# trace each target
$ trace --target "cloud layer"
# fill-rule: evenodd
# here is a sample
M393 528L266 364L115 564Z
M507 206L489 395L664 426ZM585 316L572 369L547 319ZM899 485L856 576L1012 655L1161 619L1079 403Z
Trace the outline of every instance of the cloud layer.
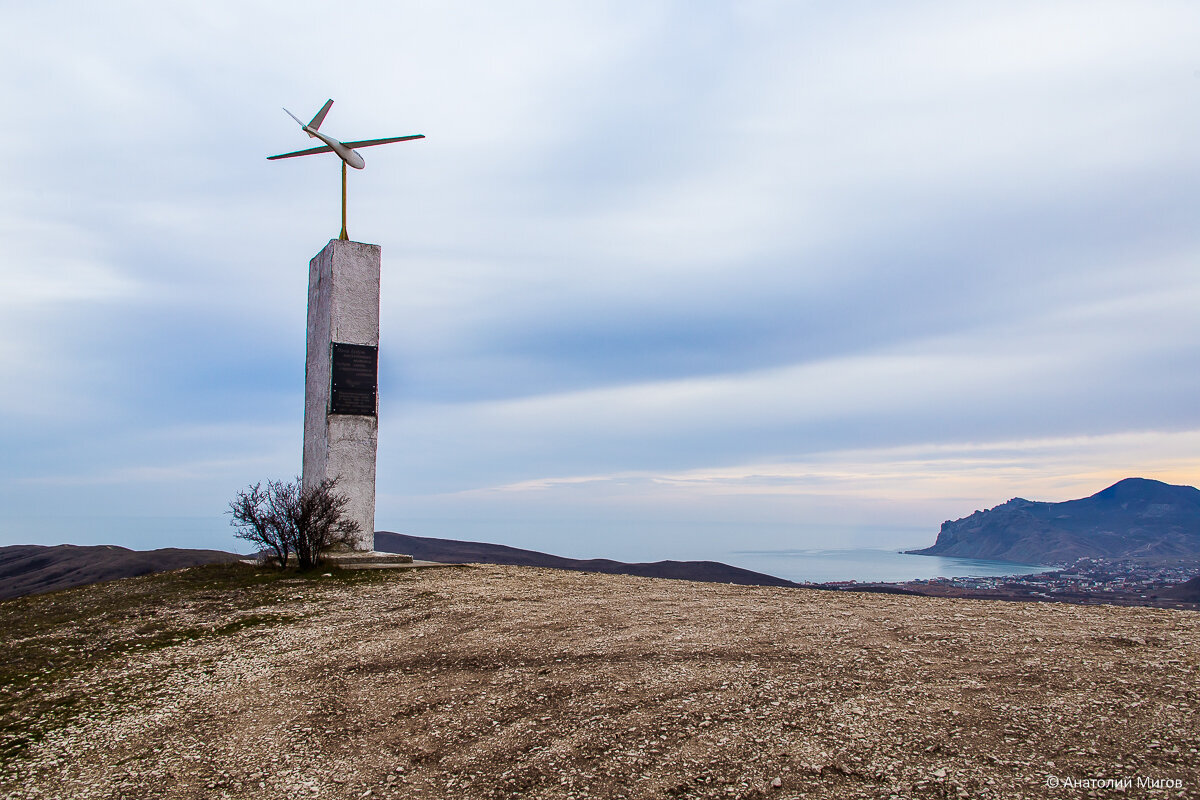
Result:
M430 535L471 534L579 554L629 557L674 546L679 557L717 551L734 524L760 525L749 537L780 545L836 529L847 541L886 544L1013 495L1066 500L1130 474L1200 482L1200 317L1198 156L1200 68L1193 51L1200 25L1187 3L1045 3L815 7L786 3L369 4L343 16L320 4L216 3L193 9L120 4L10 10L11 46L0 55L11 117L0 131L0 215L7 245L0 267L0 364L11 388L0 396L4 543L59 537L64 518L78 521L76 539L121 537L113 520L194 518L210 524L144 526L135 543L222 544L223 505L242 484L299 470L306 262L337 231L337 161L317 158L268 163L264 156L304 145L280 104L303 116L335 97L325 128L344 139L425 132L427 140L365 151L367 169L350 177L350 235L384 245L379 527Z

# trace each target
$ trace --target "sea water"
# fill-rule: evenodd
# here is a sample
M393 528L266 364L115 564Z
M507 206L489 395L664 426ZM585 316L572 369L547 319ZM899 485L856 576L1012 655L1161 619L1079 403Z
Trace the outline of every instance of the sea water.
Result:
M793 581L818 583L853 580L859 582L900 582L938 577L979 577L1028 575L1052 570L1051 566L951 557L911 555L892 550L876 549L846 549L840 550L796 549L792 550L747 550L731 551L722 560L729 564Z
M911 548L930 545L932 537L922 528L862 528L853 526L737 525L716 521L706 523L661 521L588 524L558 520L541 522L423 520L390 528L415 535L496 543L574 558L607 558L629 562L672 560L714 560L798 582L856 581L861 582L895 582L934 577L966 577L1035 574L1050 567L971 559L904 555L897 546L883 548L882 543L910 543ZM114 544L135 549L166 547L207 548L245 553L249 545L233 537L226 517L206 517L6 517L0 520L0 544ZM803 547L808 543L833 542L843 545L839 548ZM742 548L730 551L728 542L741 540Z

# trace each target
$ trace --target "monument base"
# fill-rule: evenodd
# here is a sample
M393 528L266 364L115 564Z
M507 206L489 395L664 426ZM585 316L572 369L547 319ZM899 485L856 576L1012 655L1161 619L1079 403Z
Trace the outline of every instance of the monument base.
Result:
M345 550L327 553L323 557L323 564L343 569L371 569L412 567L414 563L413 557L409 555L382 552L370 550Z
M402 569L413 570L435 568L466 567L470 565L463 563L450 563L426 561L417 561L410 555L372 551L363 551L345 550L324 555L320 567L350 570L381 569ZM244 559L241 563L260 566L264 563L259 559ZM289 556L288 566L296 566L295 554Z

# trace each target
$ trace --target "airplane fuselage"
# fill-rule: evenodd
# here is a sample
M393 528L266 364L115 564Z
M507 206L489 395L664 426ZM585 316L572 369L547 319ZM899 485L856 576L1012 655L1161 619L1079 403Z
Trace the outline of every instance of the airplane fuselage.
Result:
M361 170L365 165L365 159L356 151L338 141L306 125L301 128L311 136L319 139L327 145L350 167Z

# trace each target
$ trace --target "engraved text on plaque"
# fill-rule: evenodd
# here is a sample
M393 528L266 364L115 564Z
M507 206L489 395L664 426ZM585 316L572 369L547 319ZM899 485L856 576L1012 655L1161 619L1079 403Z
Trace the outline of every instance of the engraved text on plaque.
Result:
M376 416L376 406L378 349L374 346L348 344L333 342L332 347L332 382L329 414L338 414Z

